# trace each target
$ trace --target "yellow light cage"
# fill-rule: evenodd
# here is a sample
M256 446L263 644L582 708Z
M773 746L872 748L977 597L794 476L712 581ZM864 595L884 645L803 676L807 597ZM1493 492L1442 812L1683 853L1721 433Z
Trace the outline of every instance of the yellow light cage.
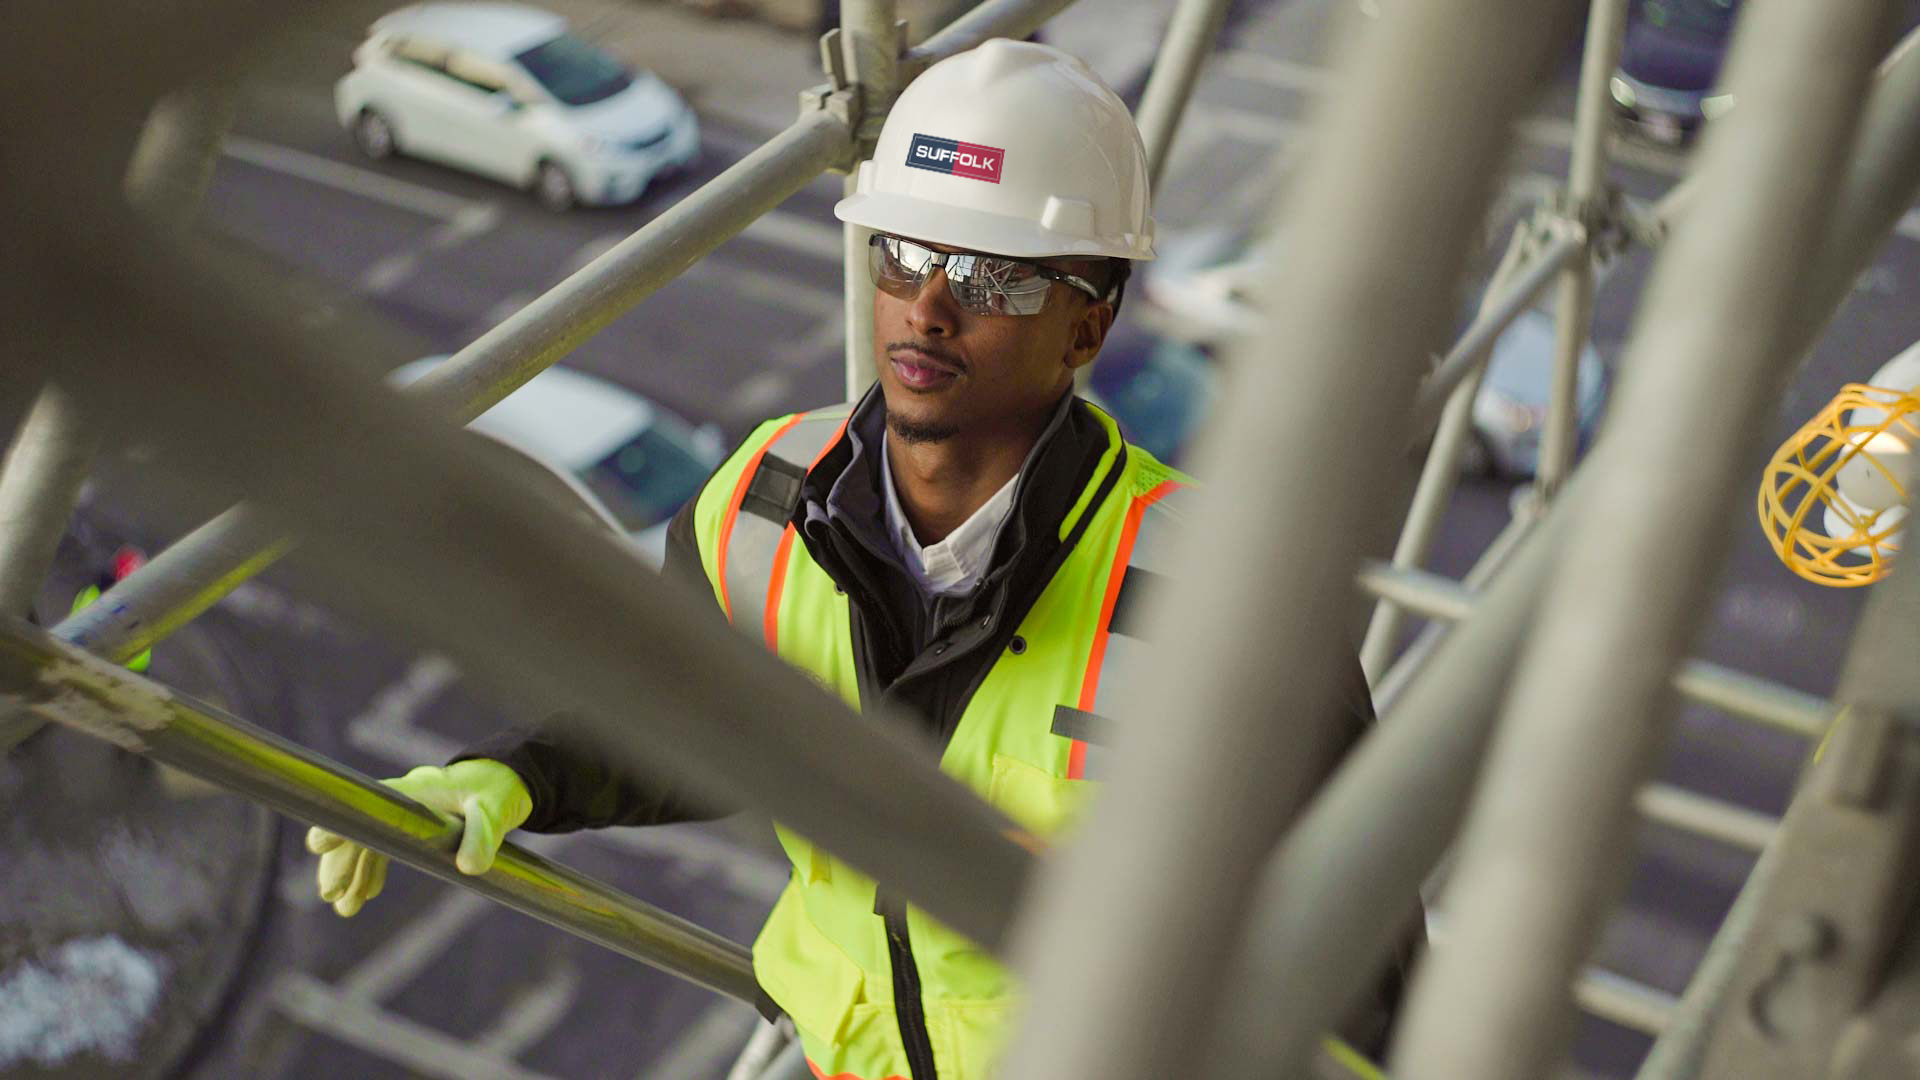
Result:
M1906 392L1850 383L1773 454L1759 488L1758 517L1778 558L1802 578L1829 587L1857 587L1871 584L1887 576L1907 515L1863 508L1842 496L1834 484L1841 469L1858 457L1868 461L1904 498L1907 493L1901 474L1864 447L1876 434L1889 433L1920 449L1920 399ZM1805 521L1816 509L1830 509L1849 530L1842 536L1828 536L1820 521ZM1857 408L1881 415L1876 423L1857 424L1846 422Z

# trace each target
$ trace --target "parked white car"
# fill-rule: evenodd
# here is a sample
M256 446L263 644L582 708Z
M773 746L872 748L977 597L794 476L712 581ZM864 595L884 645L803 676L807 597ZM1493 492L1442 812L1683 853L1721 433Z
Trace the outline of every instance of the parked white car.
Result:
M571 497L554 484L544 485L558 505L585 510L593 517L630 536L657 566L664 555L667 524L680 507L695 495L726 454L719 431L711 426L695 427L656 404L603 378L556 366L542 372L472 422L468 428L521 455L520 464L503 461L503 467L520 467L528 459L561 481ZM414 382L447 357L431 356L403 365L388 376L389 383L400 387Z
M681 96L650 73L631 71L605 52L570 34L564 18L533 7L504 3L430 3L403 8L377 20L354 54L354 67L335 86L336 115L362 152L376 159L397 153L438 162L533 191L542 203L557 212L579 204L620 204L637 199L657 174L689 164L699 151L698 121Z

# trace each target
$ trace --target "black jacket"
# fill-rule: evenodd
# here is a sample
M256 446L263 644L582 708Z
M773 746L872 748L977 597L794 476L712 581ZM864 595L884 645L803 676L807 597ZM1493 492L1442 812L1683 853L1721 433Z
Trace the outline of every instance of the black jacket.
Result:
M1093 475L1110 442L1107 430L1079 399L1067 394L1021 470L1012 511L996 541L987 576L970 595L929 598L917 587L887 537L878 447L885 430L884 402L876 387L856 408L843 437L806 476L790 518L813 560L848 594L859 692L863 707L884 699L897 706L893 714L916 718L927 736L942 747L951 736L971 697L1094 514L1084 513L1077 530L1060 540L1059 525ZM669 777L624 777L573 737L564 713L531 727L504 732L467 748L459 758L488 757L507 763L525 780L534 806L525 828L537 833L617 825L659 824L718 816L729 808L700 804ZM1425 934L1414 932L1401 960L1348 1036L1363 1051L1378 1052L1400 991L1406 958ZM664 572L708 591L694 529L692 502L670 524ZM1345 678L1346 733L1339 756L1360 739L1374 719L1370 695L1356 657ZM1117 462L1093 505L1112 494L1110 486L1121 472Z

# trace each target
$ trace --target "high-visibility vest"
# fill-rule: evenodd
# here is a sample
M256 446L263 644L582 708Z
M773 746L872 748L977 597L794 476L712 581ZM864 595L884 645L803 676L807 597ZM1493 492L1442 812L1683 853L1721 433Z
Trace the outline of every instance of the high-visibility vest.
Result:
M1174 527L1192 496L1188 478L1123 441L1113 420L1094 408L1111 444L1060 530L1064 539L1086 518L1085 529L966 705L940 766L1036 836L1053 836L1072 821L1101 770L1103 726L1115 700L1137 694L1153 676L1154 654L1134 632L1140 584L1169 573ZM844 406L773 420L760 427L716 474L695 505L696 534L708 580L730 621L859 708L847 598L809 555L788 519L803 477L839 439L851 408ZM782 827L778 832L795 870L754 945L755 970L764 989L791 1016L817 1075L836 1080L906 1078L910 1068L897 1023L887 935L873 880ZM938 1080L980 1080L988 1076L1017 996L1010 974L976 945L909 906L905 916Z

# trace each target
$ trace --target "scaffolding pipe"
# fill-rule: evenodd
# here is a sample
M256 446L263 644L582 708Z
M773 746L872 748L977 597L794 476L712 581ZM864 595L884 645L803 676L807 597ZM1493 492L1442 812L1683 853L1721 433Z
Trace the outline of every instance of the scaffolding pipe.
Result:
M30 610L66 528L98 445L98 435L71 394L50 382L41 391L13 439L0 470L0 615L23 616Z
M841 5L840 45L845 73L856 89L860 109L853 140L857 159L868 159L885 118L902 89L904 38L893 0L845 0ZM843 225L843 306L846 322L844 346L846 400L856 401L877 377L874 343L874 286L868 267L871 230L847 221ZM859 175L856 161L844 180L844 195L855 194Z
M808 114L620 243L402 390L437 412L467 423L613 321L843 157L850 143L849 129L825 110ZM57 635L118 661L134 656L188 622L283 555L293 541L244 503L203 525L109 590L102 600L61 622Z
M914 73L941 60L968 50L996 37L1024 39L1039 31L1046 21L1071 5L1075 0L987 0L908 51L905 63Z
M1584 249L1590 251L1607 171L1607 140L1613 121L1610 85L1622 50L1627 19L1628 0L1591 0L1585 37L1564 210L1575 218ZM1560 276L1556 290L1556 336L1553 375L1536 471L1536 486L1542 498L1552 500L1571 469L1578 433L1578 377L1580 356L1590 336L1595 286L1592 258L1582 258L1569 264Z
M1489 334L1468 357L1472 371L1451 391L1426 456L1410 507L1392 556L1392 564L1403 568L1423 566L1457 482L1462 455L1472 437L1473 406L1484 377L1495 334ZM1506 324L1524 307L1524 302L1506 303L1510 280L1529 256L1534 227L1529 223L1515 228L1507 249L1482 298L1481 313L1473 322L1476 327L1504 310ZM1393 656L1404 622L1404 611L1391 600L1381 599L1376 605L1360 650L1360 662L1371 684L1376 684Z
M638 961L746 1003L770 1018L779 1012L759 988L747 948L508 842L501 847L492 870L480 877L460 873L453 863L463 827L368 777L193 698L133 674L14 618L0 619L0 691L41 716L226 788L293 818L329 829L411 866Z
M1178 0L1134 116L1145 147L1151 189L1158 189L1183 115L1204 62L1213 49L1225 21L1231 0Z
M196 84L163 97L150 112L127 168L126 195L132 205L161 227L184 232L196 222L225 137L238 107L235 87L225 80Z
M1519 1080L1549 1071L1568 1034L1571 1004L1565 991L1623 874L1632 799L1661 744L1670 714L1672 669L1697 627L1717 564L1724 517L1699 503L1710 492L1727 511L1745 454L1797 353L1788 346L1794 305L1806 302L1802 252L1815 249L1841 178L1875 59L1885 46L1890 3L1810 8L1782 0L1748 8L1729 61L1729 86L1744 106L1715 124L1704 139L1697 171L1719 197L1697 205L1664 245L1627 358L1608 445L1596 454L1578 518L1530 639L1462 837L1448 892L1458 913L1455 948L1431 954L1414 981L1392 1061L1402 1080L1461 1076ZM1823 71L1818 90L1788 73Z
M1538 503L1530 500L1517 506L1511 519L1481 553L1462 581L1458 583L1446 582L1450 586L1462 589L1470 597L1484 590L1493 577L1500 573L1541 520ZM1396 710L1400 698L1423 669L1450 628L1430 621L1421 630L1414 641L1380 677L1372 681L1375 709L1381 715L1390 715Z
M1313 159L1289 198L1288 236L1299 255L1273 267L1259 292L1280 334L1252 336L1235 370L1243 377L1207 433L1200 472L1211 478L1176 552L1188 575L1149 616L1166 634L1167 663L1184 677L1152 684L1117 720L1125 733L1109 783L1070 845L1042 864L1016 947L1032 1002L1011 1042L1002 1074L1009 1078L1185 1076L1222 994L1220 983L1262 861L1328 771L1351 722L1336 687L1353 656L1342 635L1327 630L1344 622L1366 496L1382 488L1401 446L1353 434L1399 429L1411 407L1425 350L1451 320L1452 292L1492 194L1491 181L1546 56L1563 4L1436 0L1402 7L1361 42L1344 94L1330 96ZM1087 980L1085 957L1102 956L1102 978ZM1340 469L1325 466L1329 447L1340 449Z
M1691 660L1683 664L1672 678L1675 691L1699 704L1796 735L1815 739L1824 734L1838 708L1825 698L1707 661ZM1476 588L1427 572L1368 560L1355 578L1360 588L1373 596L1391 600L1421 618L1456 622L1464 621L1475 611L1478 600Z
M916 724L875 708L862 716L715 615L713 594L652 574L624 539L575 516L546 514L522 483L500 476L472 440L415 402L344 372L306 336L275 319L271 299L243 273L161 244L72 236L63 215L105 210L34 206L38 219L17 245L41 269L16 281L24 301L69 318L48 327L0 327L0 335L57 332L75 340L75 378L92 388L113 422L171 449L182 470L256 495L287 528L312 533L305 569L338 603L370 616L395 635L440 649L520 716L577 713L582 737L614 767L645 778L669 773L705 800L757 806L990 949L999 945L1033 857L1011 838L1012 824L938 767ZM166 343L166 355L134 357L134 341Z
M1556 507L1477 603L1474 617L1442 639L1431 662L1327 787L1266 868L1254 919L1239 950L1239 967L1228 972L1226 1001L1237 1004L1220 1017L1218 1037L1232 1055L1271 1063L1303 1061L1387 961L1405 910L1397 898L1420 886L1451 840L1478 772L1500 695L1559 544L1567 504L1578 500L1584 469L1571 479ZM1790 346L1803 353L1920 191L1920 52L1915 35L1902 44L1883 66L1860 128L1855 154L1816 261L1813 291ZM1261 1003L1285 1000L1293 1006L1278 1017Z
M1502 333L1529 307L1555 276L1585 254L1585 244L1577 232L1563 226L1549 228L1544 242L1528 256L1511 281L1497 291L1490 282L1488 297L1470 325L1420 386L1415 408L1414 431L1424 433L1432 426L1462 380L1483 367L1483 359Z

